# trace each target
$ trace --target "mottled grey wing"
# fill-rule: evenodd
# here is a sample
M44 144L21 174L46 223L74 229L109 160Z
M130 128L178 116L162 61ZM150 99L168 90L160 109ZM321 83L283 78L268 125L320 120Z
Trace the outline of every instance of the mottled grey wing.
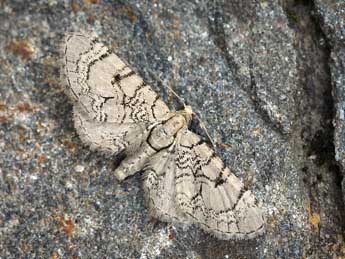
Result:
M169 109L166 105L151 88L149 85L145 84L141 78L116 55L101 43L98 42L94 34L70 33L65 38L65 43L63 49L64 56L63 60L68 90L68 93L78 106L87 113L90 118L96 121L104 121L120 123L155 122L163 118L169 113Z
M94 150L98 150L113 154L117 154L123 152L128 155L135 153L144 142L149 134L149 125L143 122L137 123L128 123L106 122L102 122L91 120L88 117L78 106L74 106L74 123L79 136L84 143L88 145Z
M151 216L167 222L182 222L187 223L188 221L183 212L181 212L175 201L176 194L175 175L176 166L175 161L175 151L174 153L175 144L168 149L163 149L150 158L143 170L143 187L145 196L145 200Z
M87 34L81 33L71 33L66 35L63 47L63 66L67 88L67 93L74 101L75 126L82 140L94 148L117 153L125 150L129 154L136 150L147 136L150 125L162 120L169 113L169 109L153 90L121 60L105 46L97 41L96 36L92 33Z
M262 213L253 194L248 190L244 186L241 182L223 163L220 158L216 156L213 150L195 134L190 131L186 130L177 137L175 162L176 166L175 182L176 188L176 201L177 205L190 220L199 224L206 231L211 233L221 239L242 238L251 238L256 236L264 231L264 221Z

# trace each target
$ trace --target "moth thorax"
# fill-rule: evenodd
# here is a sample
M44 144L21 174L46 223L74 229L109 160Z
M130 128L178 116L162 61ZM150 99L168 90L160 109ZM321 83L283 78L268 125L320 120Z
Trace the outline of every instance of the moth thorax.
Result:
M181 114L177 114L162 124L157 125L152 131L148 140L151 146L156 149L161 149L169 146L173 143L177 133L180 130L186 125L186 121L185 117Z

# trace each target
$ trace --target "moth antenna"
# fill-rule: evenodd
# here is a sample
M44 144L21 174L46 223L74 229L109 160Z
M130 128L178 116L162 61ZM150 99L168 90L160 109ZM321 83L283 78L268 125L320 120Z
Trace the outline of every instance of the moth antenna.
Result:
M158 81L165 87L177 98L184 108L186 107L186 105L183 99L183 98L180 97L169 85L165 84L163 80L155 73L150 70L149 69L149 73Z
M213 148L215 149L216 146L209 133L208 132L208 131L205 125L198 115L197 114L193 112L194 115L199 122L200 127L205 131L206 135L210 142Z

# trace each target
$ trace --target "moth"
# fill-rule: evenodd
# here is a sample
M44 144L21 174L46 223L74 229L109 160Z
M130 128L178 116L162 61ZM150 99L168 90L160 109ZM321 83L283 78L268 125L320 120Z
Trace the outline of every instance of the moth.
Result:
M74 103L74 125L81 140L92 148L113 154L124 154L124 158L114 173L120 182L139 171L143 171L143 187L145 199L150 215L163 221L196 224L209 233L221 239L245 239L252 238L263 232L265 227L263 213L254 196L234 174L226 167L222 161L201 137L188 129L193 113L189 105L178 111L172 111L146 83L124 62L99 41L94 33L70 33L65 36L62 49L66 92Z

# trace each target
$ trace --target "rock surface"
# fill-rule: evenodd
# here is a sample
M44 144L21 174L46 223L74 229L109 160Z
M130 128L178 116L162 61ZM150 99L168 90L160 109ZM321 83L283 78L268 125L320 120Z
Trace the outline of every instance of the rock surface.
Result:
M36 1L0 0L0 258L340 258L345 257L344 232L345 228L344 189L341 184L345 170L345 129L344 125L345 95L345 6L342 0L314 1L291 0L279 1L225 1L167 1L116 1L94 0L72 1L40 0ZM117 182L112 172L116 165L116 158L92 151L82 145L73 127L71 106L59 80L59 44L65 32L92 29L120 56L128 61L145 80L161 93L171 107L176 103L153 74L159 76L165 84L171 86L201 117L216 144L217 152L232 170L248 185L263 203L267 220L267 234L253 240L219 241L193 226L172 225L151 221L143 203L140 174L121 183ZM195 122L195 130L202 131Z
M333 90L333 94L335 105L334 127L335 127L334 133L335 159L340 163L343 173L345 168L345 92L345 3L342 1L331 1L326 4L321 1L316 1L316 9L317 13L320 17L321 27L327 39L331 53L330 54L330 67ZM345 182L343 179L343 198L345 201Z

